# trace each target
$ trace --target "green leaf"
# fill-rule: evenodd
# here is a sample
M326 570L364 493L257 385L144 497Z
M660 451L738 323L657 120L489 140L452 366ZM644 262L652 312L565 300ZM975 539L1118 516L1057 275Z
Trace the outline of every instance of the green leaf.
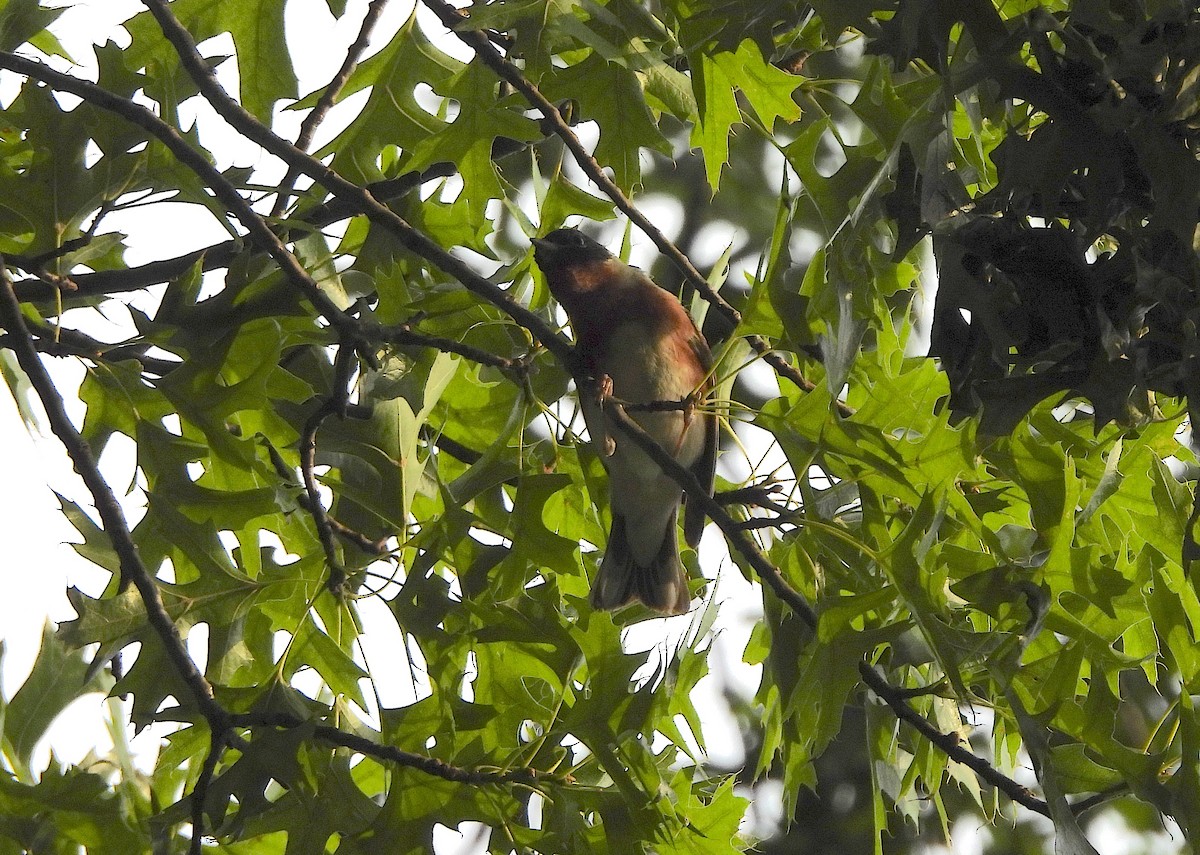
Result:
M359 65L342 90L343 100L370 85L371 92L366 104L345 130L315 155L321 159L333 154L332 167L350 181L367 182L384 178L376 161L385 145L394 144L408 152L448 127L446 122L420 105L415 94L418 86L427 85L438 91L443 90L453 76L463 70L464 65L443 52L427 39L418 25L414 13L385 47ZM299 102L296 107L312 106L321 93L315 92Z
M1065 797L1065 792L1060 783L1048 742L1040 723L1026 712L1014 694L1010 694L1009 698L1028 751L1033 762L1050 811L1050 817L1054 824L1056 836L1055 850L1063 855L1098 855L1083 832Z
M552 79L542 83L545 94L551 98L572 98L579 102L582 117L596 122L600 129L600 137L593 154L600 165L612 169L614 181L627 192L641 183L641 149L646 148L670 155L670 144L657 125L646 103L643 84L635 74L623 65L606 61L596 53L579 62L556 72Z
M242 0L232 3L221 0L174 0L169 8L198 43L222 33L230 33L235 44L240 85L240 103L259 120L269 120L276 100L297 97L297 82L284 36L284 9L286 0ZM133 40L125 59L130 68L138 69L153 61L177 61L172 48L159 33L157 24L149 12L143 12L124 24Z
M59 847L51 851L68 851L82 849L93 851L134 852L145 851L151 846L150 835L144 827L136 827L120 791L109 787L100 775L75 769L62 771L51 767L34 785L17 781L6 771L0 774L0 836L0 844L18 843L32 834ZM8 851L16 852L20 850L9 847Z
M48 623L43 630L41 647L30 674L8 702L3 718L3 739L21 764L28 768L35 747L58 715L71 703L85 694L104 690L111 681L107 676L89 676L89 667L77 650L67 646Z
M725 73L727 78L747 99L762 125L772 130L778 120L793 122L800 118L800 109L793 99L793 94L803 80L766 62L758 48L751 40L747 39L740 44L736 51L718 53L713 60Z
M467 65L436 91L458 105L458 114L455 120L413 147L409 169L420 170L434 163L448 160L455 164L462 182L468 222L477 227L483 224L488 202L503 195L496 167L492 160L493 142L500 136L520 141L531 141L539 137L538 125L511 106L501 104L498 97L499 82L493 73L479 62Z
M734 87L724 64L720 64L706 54L696 54L689 57L692 73L692 83L699 119L693 126L690 143L699 148L703 154L708 185L715 194L720 184L722 169L728 161L729 151L729 135L733 126L742 120L736 102Z
M50 9L43 8L36 0L6 0L0 7L0 50L13 51L29 41L36 35L41 33L63 13L64 8Z

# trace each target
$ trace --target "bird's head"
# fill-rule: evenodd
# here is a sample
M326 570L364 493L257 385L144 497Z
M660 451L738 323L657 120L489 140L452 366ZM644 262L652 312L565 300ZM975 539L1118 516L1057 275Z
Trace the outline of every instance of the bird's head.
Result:
M532 238L535 260L545 275L551 278L560 271L591 263L607 261L613 257L607 248L577 229L573 228L559 228L540 238Z
M546 278L552 294L570 313L579 311L579 301L607 293L611 287L620 281L620 273L625 267L601 244L574 228L560 228L532 241L535 259Z

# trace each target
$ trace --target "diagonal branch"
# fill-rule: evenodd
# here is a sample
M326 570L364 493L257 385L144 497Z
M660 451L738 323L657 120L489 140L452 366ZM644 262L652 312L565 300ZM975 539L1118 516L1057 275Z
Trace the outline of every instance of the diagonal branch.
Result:
M183 274L199 262L205 271L226 267L246 251L244 239L232 239L172 258L155 261L133 268L71 274L71 280L77 287L71 292L70 297L83 297L128 292L167 282ZM421 172L410 172L397 177L368 185L368 191L378 199L393 199L403 196L425 183L454 174L456 167L454 163L444 162L433 165ZM342 200L334 199L306 212L299 222L279 234L282 240L290 240L299 233L320 229L358 214L358 209ZM55 282L27 280L15 283L16 293L22 302L54 299L59 289ZM9 256L10 266L19 268L33 275L40 275L33 258L24 260ZM504 156L519 150L519 146L505 147Z
M338 72L326 88L316 105L303 120L295 145L298 149L306 151L310 148L315 132L337 100L342 90L353 73L369 43L370 36L388 1L384 0L372 0L365 14L356 40L350 47ZM301 171L291 166L280 185L278 195L271 213L273 217L280 217L289 205L292 189Z
M439 759L378 743L360 735L347 732L331 726L317 724L314 731L314 737L328 743L346 748L381 761L417 770L446 781L471 785L520 785L537 788L545 784L569 785L573 783L571 776L558 774L527 767L500 769L459 767ZM233 725L241 727L258 727L265 726L290 729L311 724L308 720L280 713L249 713L230 715Z
M53 356L76 356L95 362L116 362L133 359L141 363L143 370L162 377L179 367L182 362L147 356L146 351L152 346L148 343L125 342L113 344L103 342L77 330L59 326L54 327L26 318L26 326L34 341L35 349ZM0 341L9 346L9 336L0 337Z
M802 594L794 589L717 499L711 497L691 472L676 461L673 456L627 415L620 404L610 399L605 403L605 412L628 439L634 442L668 475L682 486L689 502L698 501L709 516L724 532L732 548L738 551L782 601L795 611L811 631L817 628L818 615ZM1015 802L1042 815L1050 816L1047 803L965 747L956 735L941 732L910 705L903 690L890 684L879 669L865 661L860 663L859 670L865 684L889 705L896 717L908 723L947 756L971 769L984 781L1002 792Z
M291 282L299 288L322 315L343 335L357 333L357 322L337 307L260 216L224 176L181 136L177 130L143 106L115 95L94 84L53 70L42 64L6 51L0 51L0 67L41 81L59 90L68 92L103 109L121 116L149 133L165 145L180 162L197 174L249 233L250 238L268 253Z
M541 112L545 122L563 141L582 170L614 203L681 271L689 285L698 292L736 329L741 320L741 314L717 293L684 253L644 214L633 203L603 169L580 140L554 104L546 98L516 65L501 55L485 33L463 27L463 13L443 0L422 0L436 14L445 26L476 52L476 56L524 96L529 103ZM779 375L787 378L803 391L811 391L817 387L785 358L775 351L767 340L757 335L745 336L747 341ZM852 410L839 402L838 409L844 415L852 415Z
M12 255L7 257L10 267L22 269L38 279L14 282L17 295L22 302L51 300L70 283L70 297L75 298L128 292L171 281L199 263L203 271L224 268L247 251L244 240L236 238L172 258L155 261L133 268L75 273L67 280L47 273L39 267L39 260ZM313 207L278 232L282 240L287 241L361 214L358 206L343 198L335 197ZM398 199L429 182L455 175L459 165L445 160L425 169L368 184L365 189L372 196L383 203ZM494 160L502 160L527 149L530 144L499 136L493 143L492 156Z
M1049 805L1022 785L1002 773L987 761L965 747L958 735L941 732L907 702L904 691L891 685L879 668L863 660L859 665L859 672L865 684L888 705L898 719L909 724L931 743L950 758L970 768L979 778L1002 792L1013 801L1034 812L1050 817Z
M41 400L52 430L66 449L77 471L91 494L105 531L119 559L122 588L132 583L139 592L151 626L160 639L171 662L190 691L199 710L215 733L227 728L227 713L215 700L212 686L201 673L188 653L183 641L161 598L154 576L142 561L120 504L101 474L87 441L82 437L66 413L64 403L36 350L2 259L0 259L0 320L9 333L9 342L21 367Z
M282 139L251 115L222 88L213 71L200 55L191 35L174 16L165 0L142 0L180 57L183 66L216 112L242 134L288 164L307 175L334 195L349 202L372 221L393 234L404 246L459 282L470 291L503 311L528 330L567 365L575 365L574 352L569 342L539 316L515 300L503 289L477 273L426 235L414 228L361 187L345 179L333 169Z

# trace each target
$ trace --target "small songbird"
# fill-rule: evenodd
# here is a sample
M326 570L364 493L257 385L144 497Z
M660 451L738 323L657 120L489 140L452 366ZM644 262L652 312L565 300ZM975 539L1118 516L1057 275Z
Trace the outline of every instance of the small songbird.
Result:
M609 474L612 523L605 554L591 590L591 602L595 608L613 609L635 600L663 613L680 614L688 611L691 599L677 544L677 517L683 489L631 440L623 437L602 411L608 394L626 405L693 402L709 388L712 357L703 336L677 298L656 285L645 273L620 261L602 245L575 229L561 228L533 240L535 260L546 277L551 291L567 314L584 368L597 385L597 394L579 393L588 432ZM718 439L715 413L694 413L692 406L628 412L632 418L712 492ZM685 511L685 542L697 545L705 522L702 509L689 501Z

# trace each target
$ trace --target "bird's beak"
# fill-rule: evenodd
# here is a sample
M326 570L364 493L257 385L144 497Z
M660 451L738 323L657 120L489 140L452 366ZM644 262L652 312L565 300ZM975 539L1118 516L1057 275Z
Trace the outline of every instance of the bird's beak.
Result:
M546 267L554 264L561 252L561 247L551 241L541 238L532 238L531 243L534 249L534 259L538 266L545 272Z

